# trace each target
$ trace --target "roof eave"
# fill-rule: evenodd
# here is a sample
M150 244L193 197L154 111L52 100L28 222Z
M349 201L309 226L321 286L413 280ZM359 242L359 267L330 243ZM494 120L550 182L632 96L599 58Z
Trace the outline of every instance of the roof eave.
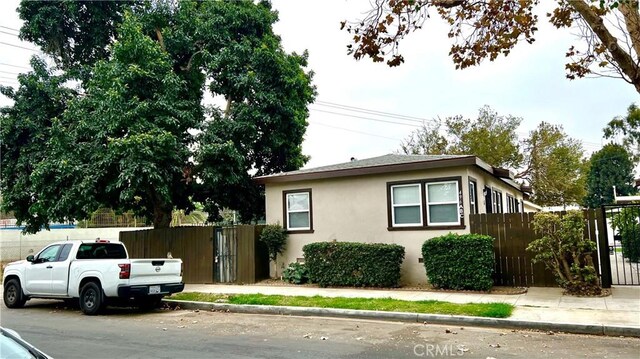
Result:
M295 174L285 174L273 176L267 176L255 177L254 181L259 184L277 183L310 180L356 176L376 174L391 173L428 169L473 165L477 164L475 156L462 157L425 161L419 161L407 163L392 164L375 166L358 168L334 170L318 172L314 172Z

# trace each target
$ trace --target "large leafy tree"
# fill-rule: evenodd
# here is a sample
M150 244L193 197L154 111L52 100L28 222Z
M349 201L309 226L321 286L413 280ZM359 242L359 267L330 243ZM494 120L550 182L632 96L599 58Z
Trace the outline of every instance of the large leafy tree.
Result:
M580 142L569 137L563 130L561 126L542 122L536 129L531 132L523 144L523 155L525 159L525 168L517 175L531 185L533 193L532 198L537 204L545 206L561 205L563 206L580 203L585 194L585 173L589 164L583 160L583 148Z
M634 104L632 104L628 107L626 116L618 116L611 120L604 129L604 137L610 139L620 135L622 136L622 144L626 147L631 150L636 161L640 160L640 109Z
M306 56L283 52L279 37L271 30L278 17L267 2L240 1L123 3L113 8L95 1L73 4L69 1L35 3L24 1L19 11L25 20L22 36L37 43L55 59L59 69L77 81L79 94L65 103L44 128L52 134L36 141L37 154L22 158L17 154L9 154L20 160L34 162L29 190L39 196L22 211L16 211L16 219L29 225L28 230L35 231L48 220L79 219L103 205L120 211L130 210L153 219L155 227L169 227L171 210L193 211L196 202L202 202L211 219L217 218L221 207L238 209L245 220L257 217L262 211L261 190L251 182L251 174L260 175L300 168L307 160L300 150L308 115L307 106L315 97L311 72L305 72ZM3 119L3 160L6 148L19 145L11 139L15 128L4 124L18 122L16 114ZM41 18L47 15L69 17L63 36L47 30L52 23ZM85 40L82 29L87 22L104 25L103 31L110 35ZM13 109L37 105L25 97L14 99ZM12 194L22 190L2 178L3 193ZM215 99L224 105L202 105L206 92ZM4 210L16 210L10 202L4 201ZM61 192L57 186L64 184L67 191ZM20 91L27 90L21 79Z
M634 190L633 185L633 171L634 167L631 155L624 147L616 144L607 144L599 151L593 154L590 159L591 165L587 177L587 193L584 199L584 205L591 208L596 208L604 204L611 204L614 200L613 186L616 187L617 194L622 196L632 194Z
M14 102L14 106L0 108L0 143L1 159L0 174L1 178L0 187L3 208L11 210L17 218L30 218L26 230L33 233L54 220L45 209L44 201L48 194L39 192L37 179L32 176L39 163L52 160L47 153L46 146L52 136L51 126L64 112L68 104L77 94L72 90L61 85L66 81L65 76L56 76L49 71L44 61L34 57L31 62L32 71L18 76L21 85L17 90L0 86L0 92ZM64 185L56 190L62 192L68 187Z
M398 66L405 60L399 52L399 45L402 39L412 32L421 28L426 20L436 14L450 25L449 37L455 40L449 51L456 68L462 69L480 64L485 59L494 60L501 55L507 56L519 42L534 43L539 19L535 13L537 7L546 5L547 1L531 0L473 1L469 0L375 0L363 19L355 21L345 21L340 25L352 34L352 43L348 45L348 52L357 59L369 57L375 62L386 61L389 66ZM571 28L576 33L578 45L571 46L566 53L569 62L565 66L568 78L573 79L590 75L597 75L620 78L634 86L640 93L640 16L637 0L557 0L553 9L547 16L551 24L558 28Z
M581 143L571 138L563 131L562 127L543 122L522 141L518 140L517 129L523 119L512 116L501 116L486 106L479 111L479 118L472 120L459 116L449 117L444 120L435 119L430 123L430 127L426 126L413 132L401 145L401 151L407 154L456 154L477 156L493 166L509 168L517 171L515 177L530 185L533 191L532 198L538 204L547 206L576 204L581 202L585 194L585 177L589 162L582 159L583 151Z
M522 163L522 156L519 151L517 129L523 119L512 116L501 116L487 105L479 110L478 117L474 119L469 119L462 116L455 116L444 119L435 119L430 123L415 131L401 144L401 150L407 154L460 154L475 155L492 165L498 167L517 168Z

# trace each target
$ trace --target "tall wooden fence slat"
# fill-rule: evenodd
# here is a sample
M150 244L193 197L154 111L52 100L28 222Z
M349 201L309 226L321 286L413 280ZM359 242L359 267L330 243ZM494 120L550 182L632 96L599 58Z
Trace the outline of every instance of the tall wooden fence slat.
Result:
M129 253L130 258L166 258L170 253L173 258L181 258L183 262L183 282L190 284L197 284L214 283L214 272L215 252L214 235L215 227L208 226L176 227L165 229L157 229L121 232L120 241L124 243ZM236 251L230 260L229 269L235 271L231 277L238 283L254 283L258 280L269 278L269 270L268 253L258 239L263 226L246 225L223 229L226 235L235 237Z
M527 246L538 237L535 232L532 224L535 213L511 213L507 214L479 214L471 215L469 219L471 233L488 235L494 238L494 254L495 258L494 277L494 284L508 286L525 286L546 287L557 286L554 274L541 263L533 264L532 259L533 255L526 250ZM600 219L596 210L584 210L585 225L584 236L597 243L597 230ZM595 250L592 256L596 270L600 273L597 253ZM567 212L563 211L555 213L562 215Z

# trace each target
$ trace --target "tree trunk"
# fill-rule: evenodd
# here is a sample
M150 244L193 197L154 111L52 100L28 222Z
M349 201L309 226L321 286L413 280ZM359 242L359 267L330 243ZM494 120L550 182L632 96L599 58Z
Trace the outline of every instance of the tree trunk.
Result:
M171 223L172 217L172 212L171 207L156 204L154 207L154 220L153 218L154 229L169 228Z

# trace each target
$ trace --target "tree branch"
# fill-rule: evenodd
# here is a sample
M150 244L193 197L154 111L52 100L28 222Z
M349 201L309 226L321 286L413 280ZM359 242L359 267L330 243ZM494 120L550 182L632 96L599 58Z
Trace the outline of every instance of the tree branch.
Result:
M637 0L636 1L620 2L619 9L622 14L624 18L627 30L630 36L632 46L636 54L636 56L640 56L640 14L638 8L639 4Z
M631 81L635 85L636 91L640 93L640 70L633 57L618 45L617 38L611 34L604 24L601 16L597 13L596 9L582 0L577 1L569 1L568 3L585 21L607 49L622 71ZM637 6L637 1L633 1L635 2Z

